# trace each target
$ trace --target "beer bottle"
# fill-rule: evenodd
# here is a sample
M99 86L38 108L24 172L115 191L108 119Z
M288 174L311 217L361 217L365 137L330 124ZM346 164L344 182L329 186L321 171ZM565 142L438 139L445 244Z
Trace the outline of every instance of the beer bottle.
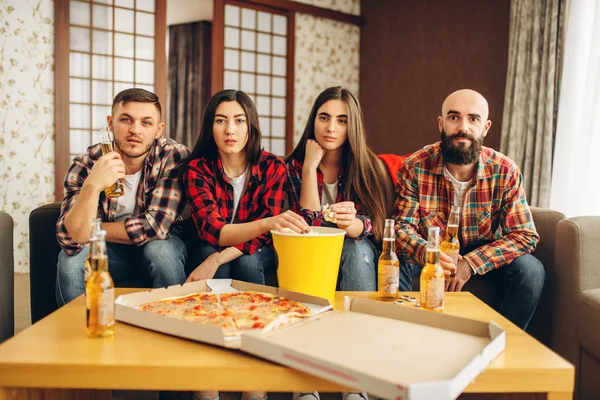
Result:
M114 150L114 145L113 134L108 127L101 128L101 141L102 155L106 154ZM122 179L118 179L116 182L107 188L104 189L106 196L110 198L113 197L121 197L124 193L124 185Z
M92 251L91 249L92 245L91 245L94 238L94 232L101 230L101 224L102 220L99 218L92 218L91 223L90 240L88 245L89 251L85 261L84 275L85 277L85 283L86 285L92 273L91 260Z
M444 306L444 286L445 288L444 272L439 262L440 241L439 232L439 227L428 227L428 239L426 251L426 263L421 272L420 279L420 304L421 308L436 311L442 311Z
M101 230L94 233L94 239L91 243L91 251L92 255L91 260L92 274L86 285L87 335L91 337L102 337L114 335L114 327L115 323L114 310L114 284L108 270L108 261L105 238L106 234L106 230Z
M459 206L452 206L445 234L440 246L440 250L451 257L455 267L457 265L460 248L459 237L458 238L459 228L460 212L461 210ZM450 281L454 280L456 274L456 270L449 275L445 277L445 280Z
M383 242L383 248L378 263L378 297L380 300L393 301L398 291L399 281L399 261L394 249L395 243L394 219L386 219L385 222Z

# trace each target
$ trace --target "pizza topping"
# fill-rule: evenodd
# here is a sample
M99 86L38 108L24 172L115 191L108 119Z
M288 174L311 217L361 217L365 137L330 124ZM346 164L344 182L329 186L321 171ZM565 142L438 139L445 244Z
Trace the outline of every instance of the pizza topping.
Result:
M226 336L239 336L241 332L253 329L262 329L275 322L277 327L282 326L306 317L312 313L304 304L267 293L247 291L241 292L216 294L211 292L197 293L182 297L162 299L158 301L147 303L139 307L140 310L148 311L194 323L211 325L220 327Z

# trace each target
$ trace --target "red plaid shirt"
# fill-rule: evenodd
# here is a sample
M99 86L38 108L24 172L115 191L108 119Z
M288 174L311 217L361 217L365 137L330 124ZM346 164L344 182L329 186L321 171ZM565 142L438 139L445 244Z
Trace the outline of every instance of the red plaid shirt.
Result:
M487 147L483 147L480 156L476 175L466 193L461 213L460 228L460 242L463 249L474 249L463 257L481 274L509 263L520 255L531 253L536 247L539 237L535 228L522 184L522 176L516 164L506 156ZM444 175L440 142L423 148L407 158L400 170L396 187L398 196L394 209L395 216L400 226L397 238L397 252L409 260L424 265L425 259L427 230L431 226L439 226L442 236L446 226L454 196L454 188L451 181Z
M304 217L308 224L312 226L319 226L324 222L322 210L314 211L300 206L299 202L301 193L302 173L303 163L295 159L290 158L286 163L288 176L289 186L288 190L289 196L290 209L295 212ZM372 231L372 224L369 216L364 215L360 215L360 204L355 203L355 207L357 211L356 218L360 219L363 223L363 231L355 240L362 239L370 235ZM345 181L342 170L337 178L338 184L338 192L336 202L347 201L343 199L343 194ZM322 202L323 176L321 170L317 168L317 186L319 197L319 202Z
M231 221L233 210L233 188L230 178L225 174L221 160L211 161L204 158L192 160L184 172L183 183L188 200L192 210L192 215L199 237L203 240L219 249L223 249L218 243L222 228ZM251 166L249 179L246 187L239 201L235 217L234 223L241 223L250 222L277 215L281 213L284 205L284 186L286 182L286 172L285 165L282 159L270 153L264 151L258 164ZM271 234L267 232L247 242L237 244L233 246L246 253L251 254L263 246L271 245Z
M132 215L124 220L126 232L135 245L141 246L153 240L162 239L167 239L176 221L180 220L185 203L182 199L182 191L178 176L177 168L183 159L188 156L189 150L183 145L178 144L171 139L159 137L154 143L147 155L137 190L135 210ZM88 153L75 157L73 163L67 172L64 184L64 197L59 218L56 225L57 239L64 251L70 256L79 253L84 246L74 241L64 225L64 219L73 206L83 185L96 161L102 156L101 145L97 144L88 148ZM117 210L118 198L107 198L103 190L100 195L98 207L98 216L104 222L114 222Z

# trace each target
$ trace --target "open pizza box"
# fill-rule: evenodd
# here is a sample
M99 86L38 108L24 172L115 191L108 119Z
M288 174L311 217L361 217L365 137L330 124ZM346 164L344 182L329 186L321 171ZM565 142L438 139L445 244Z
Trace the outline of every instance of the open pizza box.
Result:
M210 292L219 293L227 293L239 291L255 291L271 293L292 300L298 301L306 305L311 311L312 318L321 313L332 309L331 303L326 299L283 289L228 279L212 279L190 283L128 294L119 296L115 302L115 316L116 320L152 330L184 338L229 348L240 348L241 342L240 337L226 337L220 327L196 324L162 315L139 310L138 307L146 303L172 297L185 296L192 293Z
M455 399L505 347L505 331L492 321L488 323L422 310L412 307L359 298L345 297L345 312L328 312L270 333L248 332L242 336L241 350L268 360L386 399Z

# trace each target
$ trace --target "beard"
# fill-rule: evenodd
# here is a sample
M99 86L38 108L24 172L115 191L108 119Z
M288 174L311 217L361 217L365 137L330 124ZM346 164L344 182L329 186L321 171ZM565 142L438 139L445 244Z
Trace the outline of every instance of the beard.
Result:
M154 142L154 141L148 144L145 148L140 151L137 152L126 150L127 142L122 142L115 137L114 141L115 145L120 151L123 154L128 157L133 159L141 157L147 154L150 150Z
M460 165L469 165L477 162L482 148L483 140L483 135L479 141L472 135L464 132L460 132L449 137L443 129L441 135L441 148L443 161L451 164ZM471 145L469 146L462 144L454 145L453 140L455 138L465 138L471 140Z

